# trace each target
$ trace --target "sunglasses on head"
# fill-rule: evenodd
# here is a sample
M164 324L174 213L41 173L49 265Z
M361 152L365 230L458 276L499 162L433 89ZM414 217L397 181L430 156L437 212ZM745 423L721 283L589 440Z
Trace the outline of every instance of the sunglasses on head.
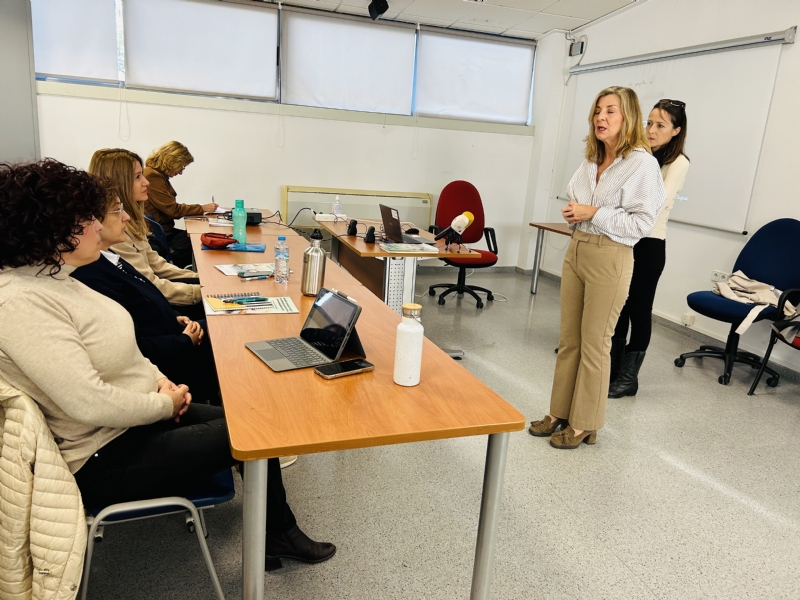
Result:
M662 99L658 101L657 105L668 105L677 107L685 110L686 103L681 101L674 100L668 99Z

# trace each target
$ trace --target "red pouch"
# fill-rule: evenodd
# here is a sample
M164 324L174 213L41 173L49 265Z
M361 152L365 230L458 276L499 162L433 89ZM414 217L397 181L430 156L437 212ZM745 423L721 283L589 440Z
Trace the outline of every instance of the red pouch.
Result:
M211 249L220 249L225 248L229 245L237 241L231 234L211 233L205 233L201 235L201 241L203 245Z

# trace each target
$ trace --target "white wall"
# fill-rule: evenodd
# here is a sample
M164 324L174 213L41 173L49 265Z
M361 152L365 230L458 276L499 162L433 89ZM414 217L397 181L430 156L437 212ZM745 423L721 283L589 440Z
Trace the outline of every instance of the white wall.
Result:
M796 0L737 0L651 0L579 32L588 36L588 46L584 64L786 29L800 23L800 3ZM797 140L800 136L797 108L800 95L800 48L800 43L781 46L781 58L747 225L750 232L775 219L785 217L800 218L796 174L800 160ZM667 243L667 264L659 286L654 308L656 313L676 322L687 312L686 294L711 287L710 274L713 269L729 271L748 238L672 222L669 227ZM548 194L536 194L533 210L526 206L527 214L547 215L547 220L560 221L560 202L553 199L564 191L550 188ZM565 239L549 233L543 267L550 272L560 273ZM769 335L768 325L761 323L752 327L742 339L742 346L755 352L762 353ZM694 328L720 339L726 338L728 326L698 315ZM772 356L778 361L800 370L800 353L780 346ZM547 170L532 162L530 184L539 186ZM550 142L546 148L534 151L543 161L556 152L558 144ZM688 106L689 130L687 151L691 157L691 132L703 127L702 123L692 121ZM545 50L557 59L561 49L554 43L549 50L541 44L539 58L545 60ZM720 144L736 144L736 123L730 123L730 138L721 140ZM559 104L563 91L553 89L548 102L553 106ZM578 165L557 164L555 168L574 170ZM747 119L747 106L742 106L740 118ZM538 135L543 124L534 120ZM584 113L589 107L574 107Z
M38 98L42 154L85 169L94 150L105 147L124 147L146 157L150 151L172 138L186 143L196 160L183 175L172 180L181 202L209 202L213 194L217 202L229 206L234 198L244 198L250 206L279 209L281 185L313 186L432 193L436 198L446 184L459 178L472 182L481 193L488 226L495 227L500 250L498 265L516 265L520 238L520 221L525 200L532 139L528 136L383 125L165 105L114 101L39 93Z

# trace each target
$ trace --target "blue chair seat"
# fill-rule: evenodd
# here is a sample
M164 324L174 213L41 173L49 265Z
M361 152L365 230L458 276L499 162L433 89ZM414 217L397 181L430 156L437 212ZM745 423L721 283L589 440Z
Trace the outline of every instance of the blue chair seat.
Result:
M687 296L687 302L690 308L707 317L728 323L739 323L744 320L753 308L753 304L744 304L727 299L710 291L700 291L692 293ZM765 319L775 319L777 315L777 309L773 307L768 307L761 312L755 320L759 321Z
M212 477L207 486L196 494L184 496L199 509L222 504L233 499L235 492L233 475L231 469L225 469ZM186 509L178 506L173 507L163 506L146 509L126 511L114 514L105 518L103 522L110 522L130 520L174 512L181 512ZM104 507L94 507L87 509L95 518Z

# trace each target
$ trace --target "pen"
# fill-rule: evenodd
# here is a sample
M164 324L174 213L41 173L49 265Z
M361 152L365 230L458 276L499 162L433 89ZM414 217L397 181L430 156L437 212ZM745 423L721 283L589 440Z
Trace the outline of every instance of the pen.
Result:
M236 299L232 300L232 303L239 304L245 304L262 303L271 304L271 302L268 298L260 297L254 297L250 298L244 298Z
M241 279L246 280L259 280L268 279L270 275L240 275Z
M348 300L352 302L357 303L357 301L353 298L341 292L334 288L331 288L331 291L339 296Z

